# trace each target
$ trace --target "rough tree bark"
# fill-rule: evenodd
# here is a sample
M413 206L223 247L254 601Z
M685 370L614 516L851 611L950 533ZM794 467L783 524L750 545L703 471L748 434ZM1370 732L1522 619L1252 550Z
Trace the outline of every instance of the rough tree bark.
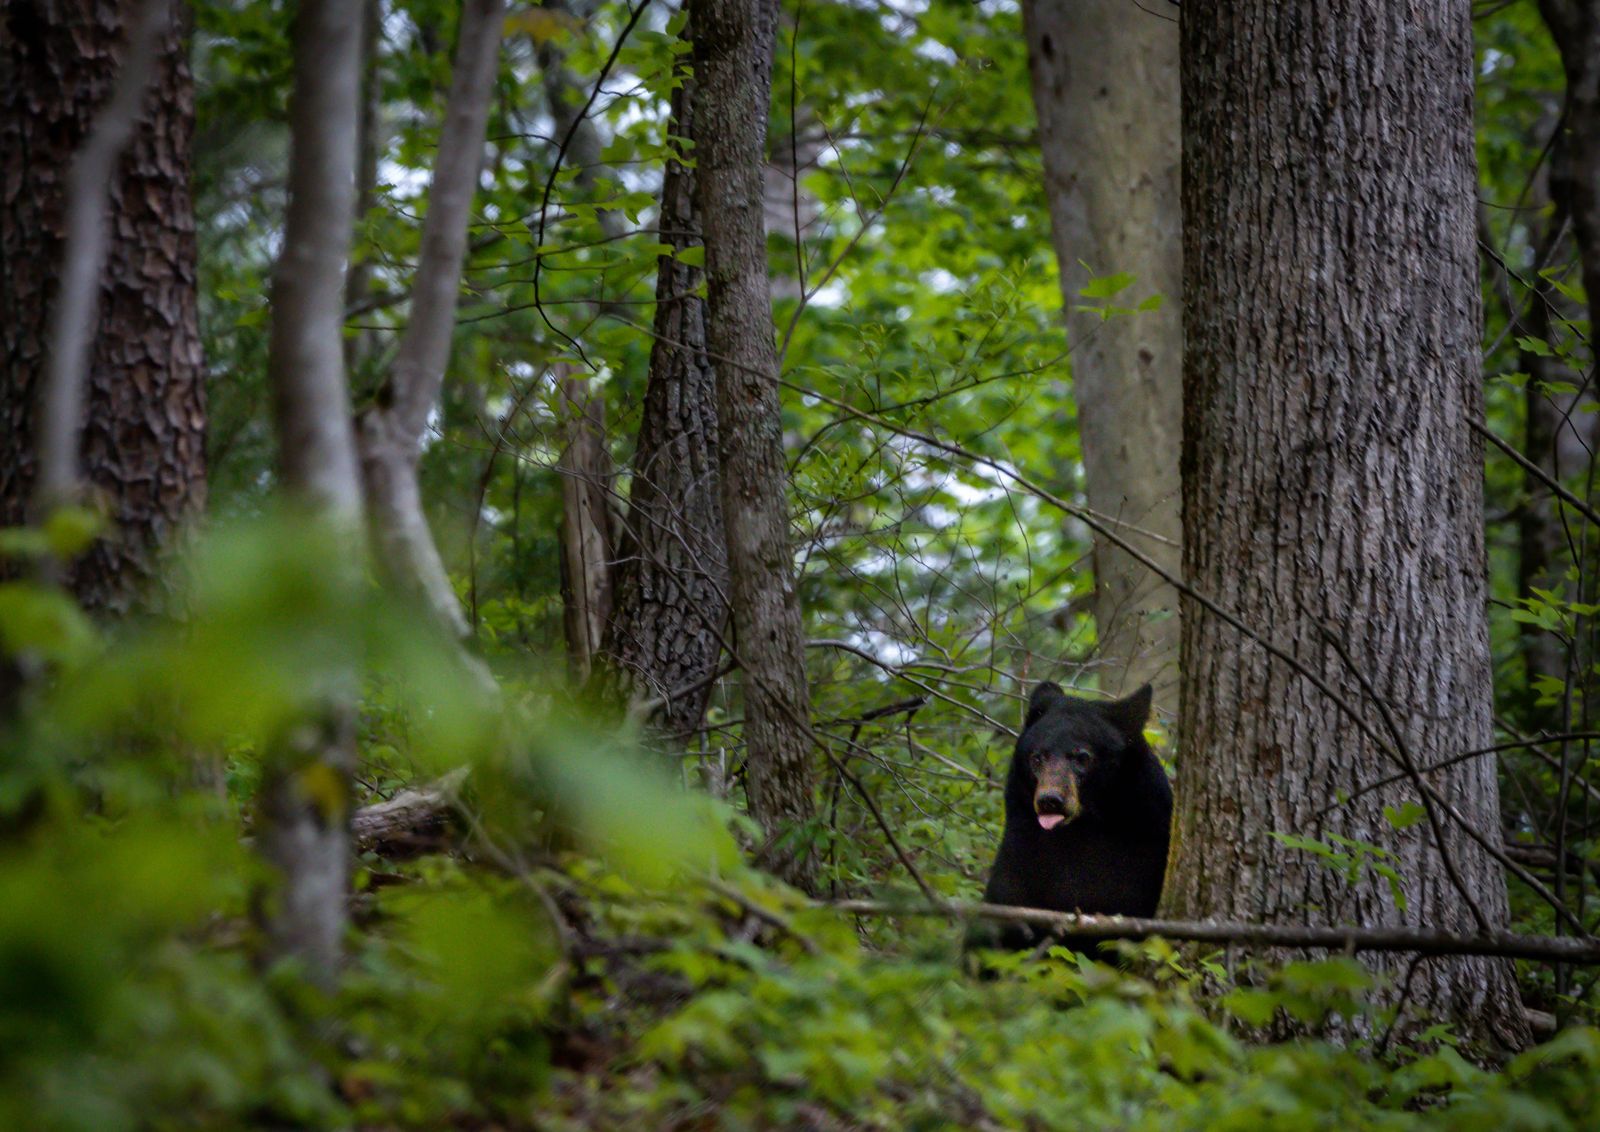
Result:
M122 155L96 189L109 195L112 222L98 284L98 310L87 346L87 384L70 426L81 431L69 476L84 475L94 501L106 510L110 531L67 569L64 579L84 607L117 615L155 595L163 553L181 530L203 510L205 495L205 405L197 311L193 207L189 179L194 105L186 20L174 11L160 38L150 88ZM136 7L108 0L55 3L21 0L5 6L0 27L0 527L24 524L38 481L39 395L47 361L46 339L63 271L69 169L111 93L126 51L125 15Z
M494 91L505 12L505 0L468 0L462 11L455 62L412 289L410 318L377 403L360 414L357 427L371 533L381 566L397 585L419 596L438 623L460 641L471 632L440 557L422 506L418 467L428 416L439 396L449 358L472 203L482 169L486 125Z
M294 89L290 105L289 197L282 248L273 281L268 371L274 390L282 485L292 498L359 541L361 486L345 376L342 337L344 275L352 228L360 93L362 0L301 0L294 25ZM258 843L264 856L280 875L266 909L266 929L275 954L298 958L313 977L330 981L339 964L347 915L349 791L355 756L353 686L327 688L325 712L285 739L269 763L261 791ZM354 570L347 561L329 567Z
M682 746L702 722L722 649L721 630L727 617L728 567L717 472L716 373L706 353L705 303L698 293L704 272L671 254L659 258L651 361L634 458L628 513L616 573L615 607L606 638L606 685L611 698L622 702L653 701L647 719ZM694 170L669 160L663 180L658 237L677 253L701 245L699 217L694 204ZM670 135L691 140L696 136L693 79L686 79L673 95Z
M1174 19L1124 0L1026 0L1023 11L1047 193L1068 329L1088 506L1127 525L1122 531L1174 576L1179 570L1182 325L1178 29ZM1153 682L1159 706L1176 707L1179 624L1177 595L1170 585L1115 545L1097 537L1093 548L1099 684L1113 694ZM1160 294L1159 309L1105 319L1078 293L1093 277L1125 272L1136 276L1135 288L1115 298L1122 305Z
M717 365L720 492L732 582L730 596L736 651L742 671L747 796L751 812L771 838L810 823L815 811L803 635L789 534L788 491L762 207L764 156L777 11L777 0L693 0L696 139L696 194L706 250L708 352ZM791 844L778 859L777 872L803 888L811 884L812 864L808 847Z
M1490 743L1491 702L1482 523L1482 453L1468 422L1481 412L1470 5L1461 0L1425 0L1405 8L1363 0L1332 9L1311 0L1199 0L1182 6L1186 350L1183 533L1186 578L1336 688L1379 736L1388 712L1416 763L1425 765ZM1382 811L1419 798L1409 779L1337 806L1338 794L1395 772L1376 742L1305 678L1192 602L1184 610L1178 811L1163 914L1286 923L1399 924L1457 932L1503 929L1509 916L1504 878L1494 860L1446 816L1440 845L1426 820L1397 832ZM1466 1034L1516 1047L1528 1037L1509 963L1475 957L1426 960L1409 979L1412 1006L1451 1018ZM1403 911L1375 875L1353 883L1268 836L1274 831L1318 837L1333 833L1390 849L1405 886ZM1427 776L1439 796L1495 843L1500 829L1495 760L1485 756Z

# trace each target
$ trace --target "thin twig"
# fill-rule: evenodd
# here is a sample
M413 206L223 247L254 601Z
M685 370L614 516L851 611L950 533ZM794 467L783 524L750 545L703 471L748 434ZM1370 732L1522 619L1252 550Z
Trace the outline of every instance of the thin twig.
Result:
M1520 738L1462 752L1419 768L1422 773L1432 773L1484 755L1499 754L1514 750L1526 750L1544 759L1555 768L1560 764L1539 748L1541 743L1581 740L1600 740L1600 731L1580 731L1535 738ZM1320 819L1330 812L1368 793L1408 777L1408 772L1400 771L1361 786L1322 809L1315 816ZM1595 789L1580 779L1580 783L1592 793Z
M1351 658L1338 637L1326 625L1319 625L1324 637L1355 677L1375 707L1394 745L1394 750L1406 776L1413 782L1420 796L1438 854L1453 885L1469 909L1480 932L1490 932L1490 925L1476 898L1460 874L1433 800L1433 792L1424 781L1407 744L1383 697L1379 695L1366 674Z
M641 0L631 11L597 77L593 88L584 105L574 117L561 142L544 185L539 210L539 220L535 248L543 248L550 197L566 153L578 132L580 123L585 121L631 33L652 0ZM544 253L535 255L532 280L533 306L549 329L574 348L591 371L598 369L588 358L578 341L558 328L545 313L541 302L540 285L544 259Z
M1525 456L1512 445L1498 436L1483 422L1474 418L1468 418L1468 423L1472 429L1496 446L1526 472L1541 481L1559 498L1571 506L1592 523L1600 527L1600 513L1560 484L1555 478Z
M817 956L822 951L813 939L793 926L787 917L757 904L736 888L715 879L709 879L705 882L715 892L739 906L744 912L796 941L808 955Z

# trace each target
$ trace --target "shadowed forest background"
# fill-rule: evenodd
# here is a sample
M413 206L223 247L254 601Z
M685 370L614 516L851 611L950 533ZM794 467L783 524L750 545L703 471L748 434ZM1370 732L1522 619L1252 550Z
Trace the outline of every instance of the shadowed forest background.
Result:
M1592 324L1600 295L1600 6L1585 0L1351 0L1022 0L551 0L8 0L0 6L0 1126L43 1129L1114 1128L1592 1128L1600 1124L1600 780L1600 526ZM1044 680L1097 700L1155 687L1148 739L1173 779L1177 812L1159 923L978 906L1006 817L1002 789L1029 693ZM962 954L972 921L1027 922L1111 945Z

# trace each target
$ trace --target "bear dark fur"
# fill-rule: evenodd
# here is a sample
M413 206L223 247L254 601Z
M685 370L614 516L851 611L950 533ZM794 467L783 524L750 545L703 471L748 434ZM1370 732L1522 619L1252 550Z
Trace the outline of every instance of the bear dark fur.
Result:
M1169 846L1173 799L1168 778L1142 735L1152 700L1148 684L1123 701L1094 701L1068 696L1056 683L1041 683L1033 692L1007 777L1004 832L985 893L984 902L1059 911L1153 917L1162 889ZM967 946L1030 947L1043 937L1027 925L974 924Z

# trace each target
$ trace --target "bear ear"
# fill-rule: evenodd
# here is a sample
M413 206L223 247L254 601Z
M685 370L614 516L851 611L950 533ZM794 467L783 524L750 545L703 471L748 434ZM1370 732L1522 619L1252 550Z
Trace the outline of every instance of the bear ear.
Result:
M1149 718L1153 696L1152 686L1147 683L1125 699L1106 702L1099 704L1101 713L1130 742L1139 739Z
M1067 698L1062 688L1054 682L1042 682L1036 686L1029 699L1023 728L1031 727L1046 711L1059 702L1064 702Z

